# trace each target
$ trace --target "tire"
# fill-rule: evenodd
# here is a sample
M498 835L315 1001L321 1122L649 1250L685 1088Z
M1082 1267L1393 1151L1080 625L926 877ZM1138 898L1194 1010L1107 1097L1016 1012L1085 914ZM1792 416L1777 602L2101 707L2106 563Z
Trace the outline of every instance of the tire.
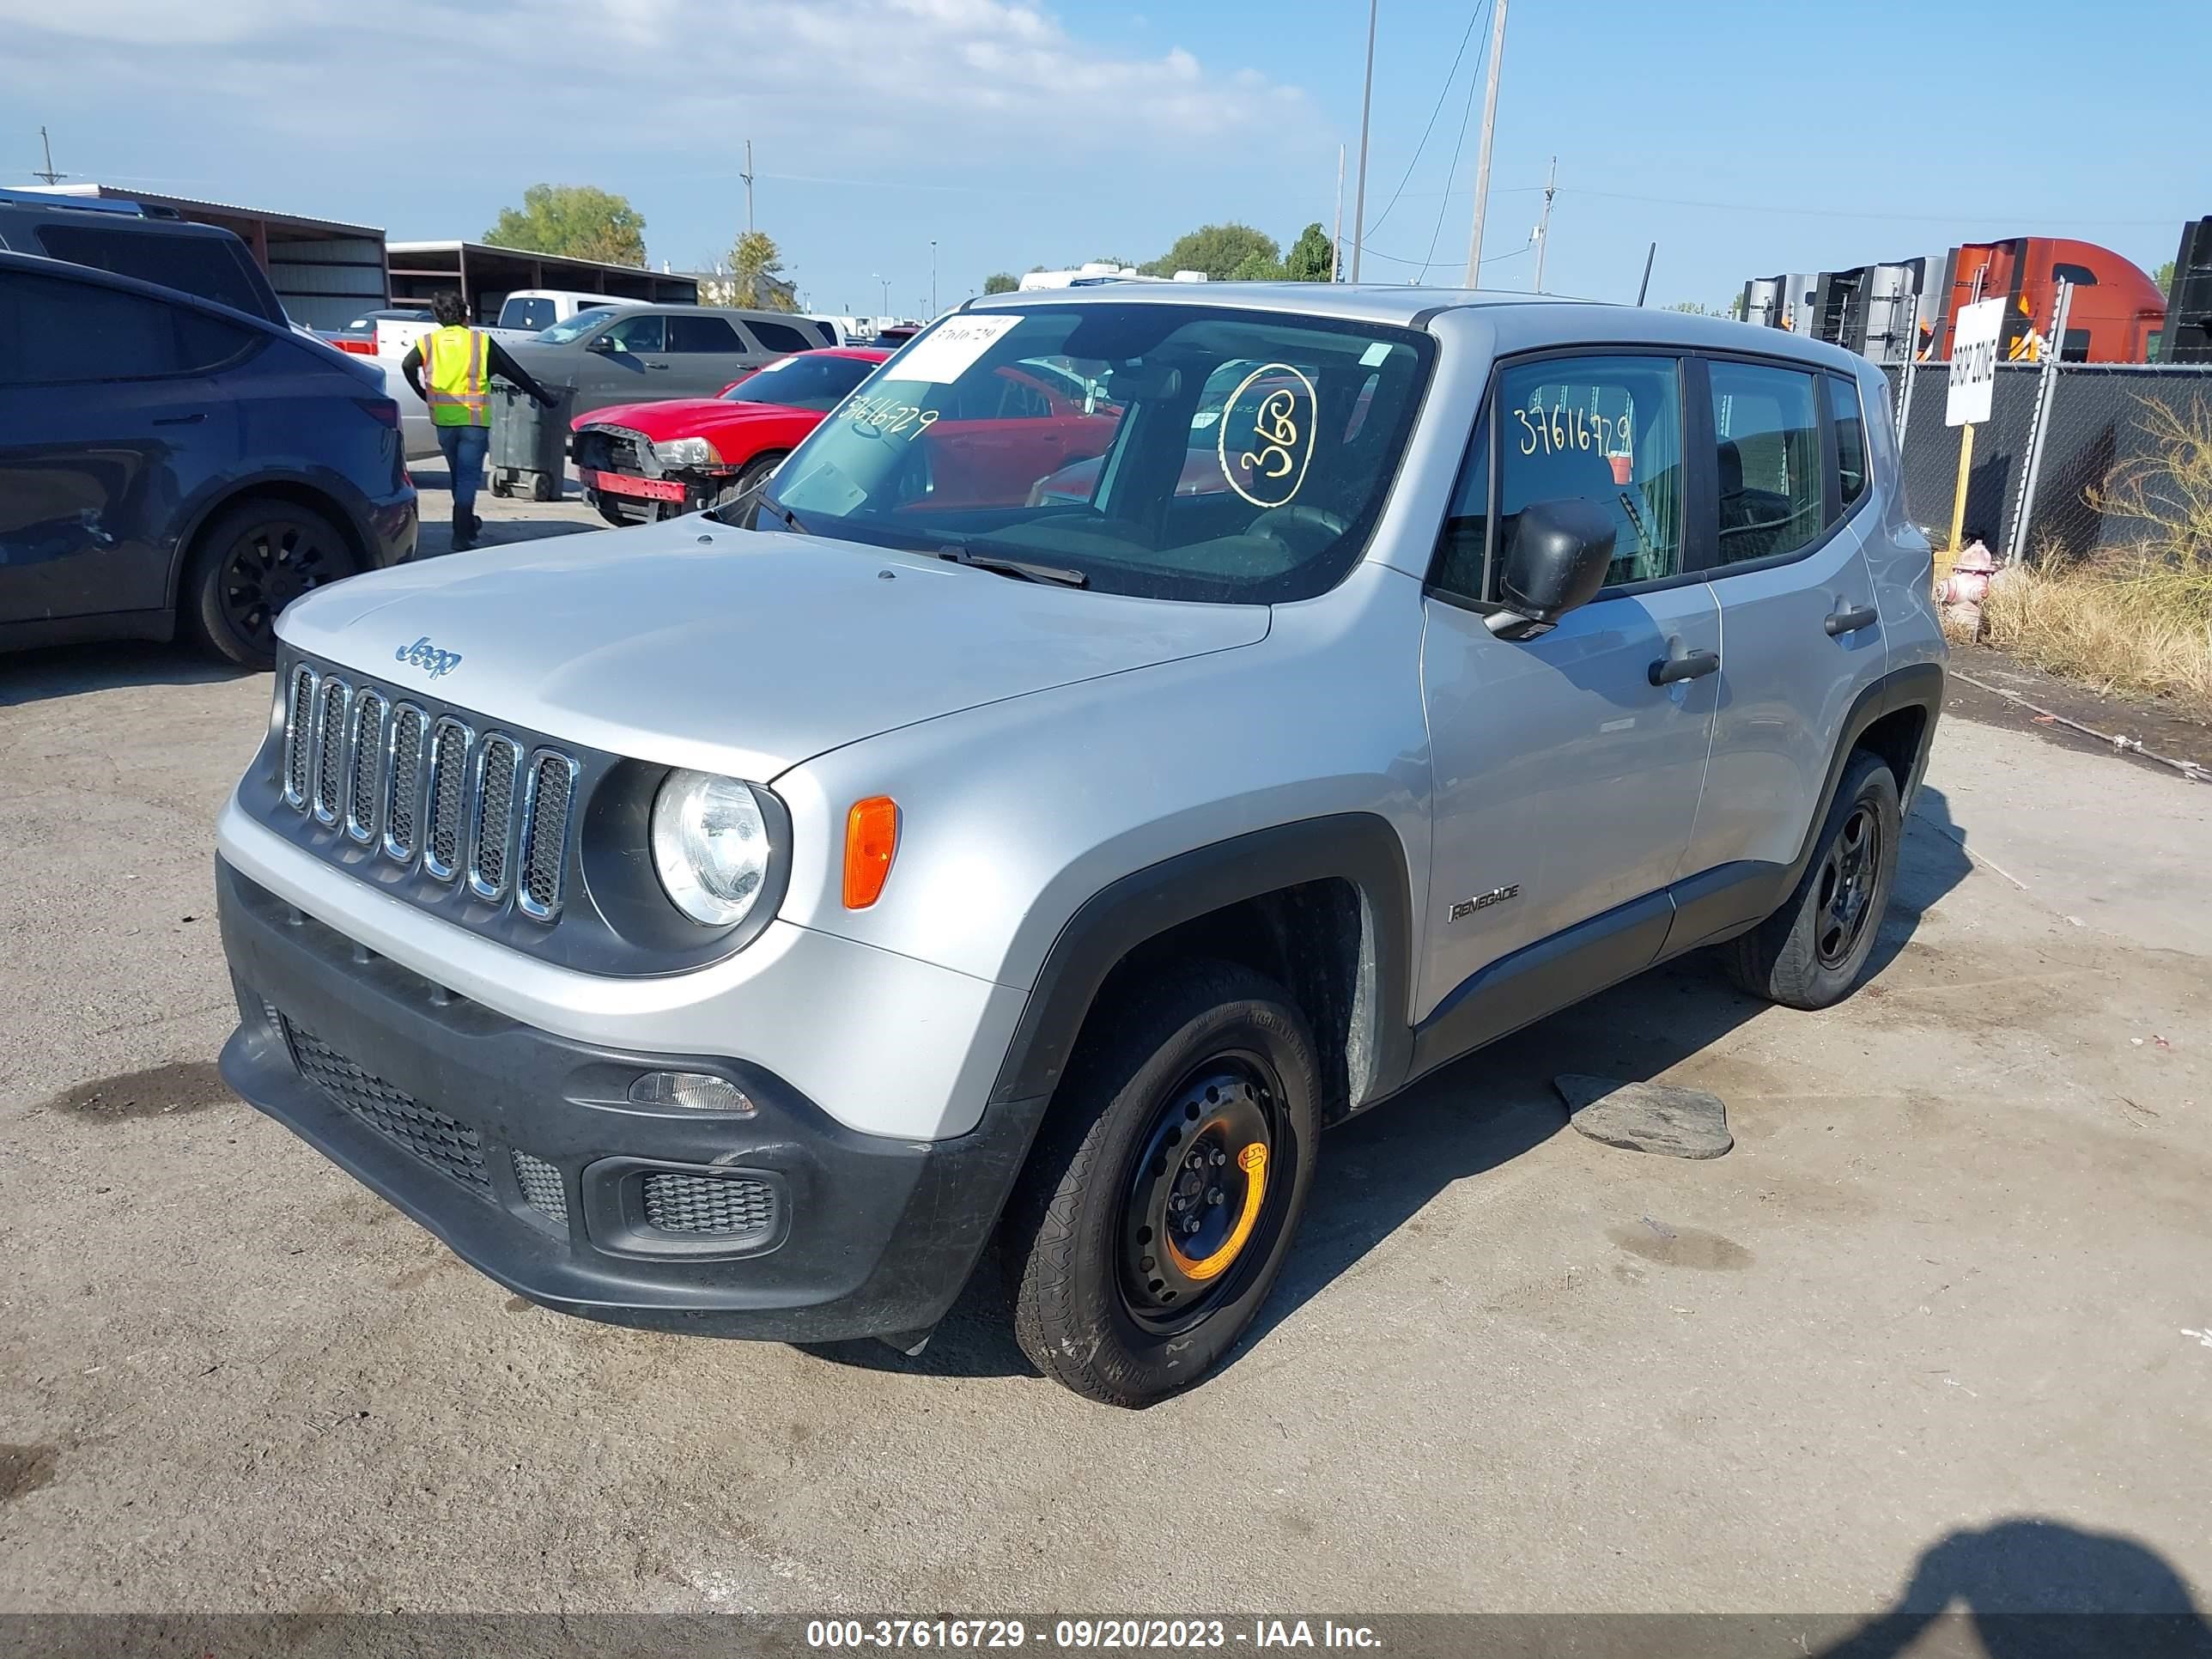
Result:
M1242 966L1206 961L1170 972L1096 1012L1052 1105L1001 1225L1001 1246L1018 1346L1040 1371L1087 1399L1132 1408L1152 1404L1200 1382L1242 1336L1275 1284L1311 1188L1320 1124L1318 1057L1305 1021L1279 985ZM1187 1224L1199 1231L1185 1236L1200 1255L1183 1255L1169 1229Z
M748 492L763 482L786 458L789 452L766 452L754 458L743 467L731 483L717 494L711 505L719 507L745 498Z
M1722 947L1729 975L1741 990L1778 1005L1809 1011L1829 1007L1850 994L1863 972L1893 890L1901 836L1901 817L1898 781L1882 758L1862 750L1849 760L1806 872L1785 903L1755 928Z
M592 500L595 509L606 523L616 527L625 527L637 521L632 518L627 510L605 495L595 495Z
M532 474L531 499L537 503L548 503L558 499L561 494L562 480L562 476L556 473L537 472Z
M504 473L495 471L489 480L489 488L495 497L507 497L512 494L512 483Z
M185 573L179 606L183 629L200 648L222 661L254 669L272 666L276 645L274 622L276 615L298 595L356 573L359 564L349 541L328 516L284 501L257 498L231 507L208 525L196 539Z

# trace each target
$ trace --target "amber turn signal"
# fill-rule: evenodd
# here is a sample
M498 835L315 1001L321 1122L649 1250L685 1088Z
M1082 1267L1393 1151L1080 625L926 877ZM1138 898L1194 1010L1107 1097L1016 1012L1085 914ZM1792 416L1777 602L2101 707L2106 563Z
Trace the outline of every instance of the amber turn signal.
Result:
M869 908L878 901L886 881L896 848L900 815L895 800L880 795L855 802L848 811L843 867L843 905L851 910Z

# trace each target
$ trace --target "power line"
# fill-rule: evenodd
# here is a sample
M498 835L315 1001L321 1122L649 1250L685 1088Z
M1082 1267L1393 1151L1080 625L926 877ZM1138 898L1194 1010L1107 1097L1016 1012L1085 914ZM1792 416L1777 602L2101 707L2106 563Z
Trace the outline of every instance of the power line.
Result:
M2072 216L2030 216L1978 208L1945 213L1903 213L1887 210L1857 210L1815 206L1725 202L1653 196L1561 186L1559 193L1647 204L1677 206L1722 211L1952 224L1963 220L2000 221L2014 224L2096 225L2112 227L2163 227L2173 222L2169 219L2096 219Z
M1454 82L1461 62L1486 9L1486 4L1471 12L1469 22L1419 142L1393 197L1369 229L1379 228L1402 194L1419 161Z
M1471 74L1468 92L1467 103L1446 175L1448 179L1456 175L1457 164L1474 106L1476 82ZM1420 270L1420 281L1425 282L1450 199L1448 191L1440 203L1427 253Z

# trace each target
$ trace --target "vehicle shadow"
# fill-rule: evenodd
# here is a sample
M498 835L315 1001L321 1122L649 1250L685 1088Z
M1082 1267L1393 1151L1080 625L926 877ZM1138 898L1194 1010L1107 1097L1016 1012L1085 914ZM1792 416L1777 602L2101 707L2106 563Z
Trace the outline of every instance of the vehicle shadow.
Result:
M1325 1136L1306 1215L1276 1289L1223 1369L1232 1368L1316 1296L1346 1276L1449 1187L1504 1165L1569 1127L1552 1079L1566 1069L1636 1082L1661 1077L1769 1007L1732 987L1711 952L1698 952L1635 978L1455 1062ZM954 1376L1036 1375L1013 1341L996 1249L992 1249L922 1354L908 1358L876 1341L812 1346L807 1350L837 1363L908 1374ZM1879 932L1869 971L1877 972L1907 946L1923 916L1971 870L1941 792L1923 787L1903 841L1893 902Z
M0 709L105 690L128 687L216 684L264 674L267 671L243 669L212 661L179 644L137 641L46 647L0 655Z
M1819 1659L1891 1659L1902 1654L1978 1654L1991 1659L2075 1659L2075 1656L2124 1654L2142 1659L2203 1659L2212 1655L2212 1631L2180 1572L2154 1549L2130 1537L2088 1531L2045 1516L2021 1516L1953 1532L1923 1551L1896 1603L1820 1651Z

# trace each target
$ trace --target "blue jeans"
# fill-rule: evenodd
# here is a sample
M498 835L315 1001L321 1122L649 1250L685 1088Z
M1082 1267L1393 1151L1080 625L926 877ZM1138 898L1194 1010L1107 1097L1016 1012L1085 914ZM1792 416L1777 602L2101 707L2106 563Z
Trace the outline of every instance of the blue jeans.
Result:
M434 428L437 441L449 468L453 503L457 514L471 517L488 447L489 428L484 426L441 426Z

